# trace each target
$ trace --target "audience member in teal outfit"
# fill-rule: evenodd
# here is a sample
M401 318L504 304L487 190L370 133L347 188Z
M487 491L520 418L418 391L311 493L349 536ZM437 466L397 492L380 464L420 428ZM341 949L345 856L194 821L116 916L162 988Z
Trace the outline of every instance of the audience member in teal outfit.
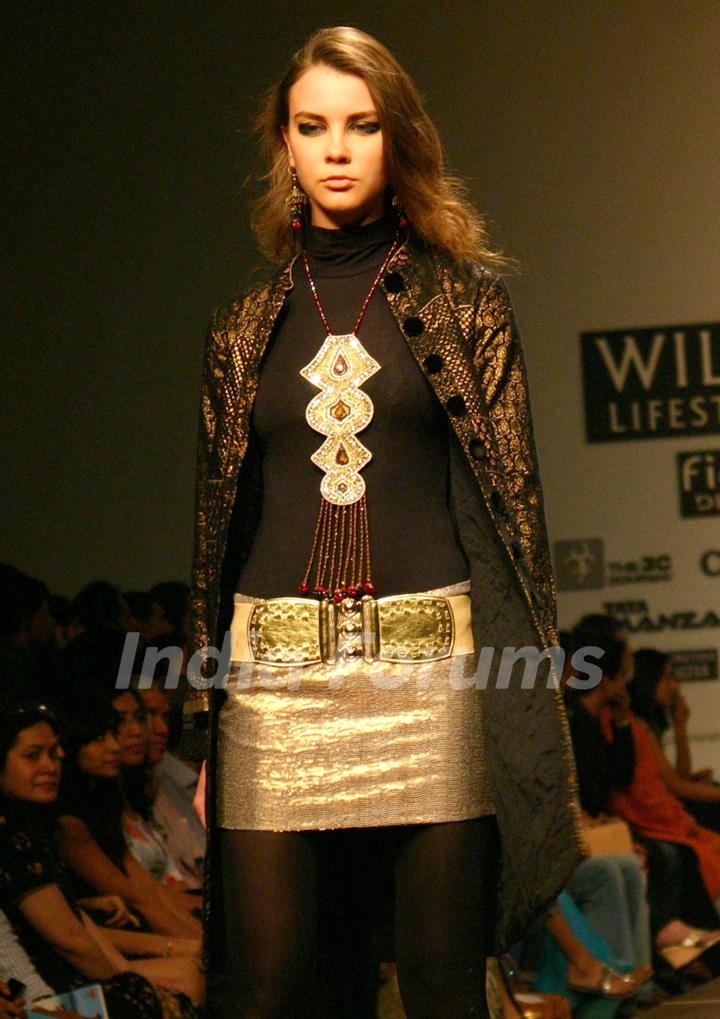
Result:
M533 956L533 967L536 973L533 990L561 995L569 999L575 1019L614 1019L623 997L603 997L593 993L582 993L572 990L568 982L568 960L556 941L543 925L531 939L530 951ZM633 970L633 964L616 957L603 939L598 936L589 925L569 895L563 891L558 900L557 905L574 935L596 960L620 974L630 974Z

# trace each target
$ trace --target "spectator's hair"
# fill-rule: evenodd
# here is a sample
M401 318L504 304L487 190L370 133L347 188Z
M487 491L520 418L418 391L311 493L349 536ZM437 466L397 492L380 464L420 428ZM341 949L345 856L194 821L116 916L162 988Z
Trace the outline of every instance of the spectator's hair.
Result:
M158 603L163 609L167 618L174 630L178 631L182 629L184 618L187 612L189 602L190 590L187 584L177 581L166 581L154 585L148 593L150 600Z
M669 655L654 649L640 649L634 653L634 664L633 681L628 687L632 712L646 721L659 736L669 727L669 721L666 710L655 699L656 691L669 660Z
M76 596L73 602L73 613L78 622L88 630L100 630L116 626L120 619L121 614L120 591L118 587L107 581L98 580L86 585Z
M6 638L12 637L21 631L24 623L49 599L48 589L42 581L31 577L9 564L0 563L0 637Z
M63 708L60 729L60 741L66 756L68 765L75 761L80 750L85 745L109 732L117 733L120 721L119 715L112 707L107 697L91 694L87 696L68 698Z
M149 593L144 591L126 591L123 595L128 605L131 615L139 621L144 623L148 621L150 617L152 600Z
M585 647L593 647L600 648L602 653L597 659L598 664L604 676L613 679L619 674L627 644L611 634L601 624L598 628L574 629L572 635L574 642L574 650Z
M574 634L578 632L583 633L587 631L593 632L597 634L616 638L625 628L625 624L620 620L615 617L606 614L596 613L591 613L583 616L575 626L572 632Z

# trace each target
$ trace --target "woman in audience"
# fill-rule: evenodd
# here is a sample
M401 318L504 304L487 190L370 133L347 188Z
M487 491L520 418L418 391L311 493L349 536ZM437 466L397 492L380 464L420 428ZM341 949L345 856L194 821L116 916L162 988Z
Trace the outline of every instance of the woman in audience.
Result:
M693 773L687 731L688 705L673 674L672 665L668 655L653 649L643 649L636 652L634 658L634 679L630 692L633 713L645 722L653 734L660 748L666 731L673 725L676 758L674 767L667 761L668 767L663 769L663 778L671 792L685 803L687 810L705 827L720 833L720 787L712 783L712 771L706 770Z
M159 677L146 689L138 689L147 719L148 741L145 763L149 771L150 781L149 786L153 824L162 833L167 850L177 865L188 888L194 890L202 889L202 863L205 851L205 834L192 805L198 781L198 774L168 751L171 704Z
M203 984L198 962L198 942L174 942L157 936L98 929L79 907L68 890L64 869L58 860L54 838L55 801L58 793L62 753L53 716L41 705L5 708L0 726L0 907L7 915L42 979L58 991L92 981L101 981L112 1019L154 1019L176 1017L191 1019L197 1015L195 1005L203 998ZM158 958L136 958L131 961L124 955L154 955Z
M145 752L145 725L142 711L134 694L125 691L113 699L114 709L101 701L87 700L68 713L69 724L63 738L68 760L60 805L58 825L61 855L74 874L83 894L120 895L153 931L170 936L197 938L201 935L199 923L171 890L152 878L128 849L122 823L124 801L119 777L122 757L143 760Z
M720 895L720 836L700 826L686 811L674 791L696 785L680 779L664 755L648 722L635 714L635 708L648 715L648 704L660 704L673 693L664 670L646 667L653 656L640 655L633 682L628 687L632 710L628 717L634 744L635 764L632 781L626 789L615 789L609 799L609 811L625 819L648 851L648 897L656 948L674 966L684 965L719 940L717 902ZM713 789L697 784L699 794ZM650 701L647 692L651 685L656 696ZM604 734L610 740L611 734L607 723ZM701 930L688 929L687 923Z
M194 908L183 901L186 888L181 870L169 851L165 836L152 822L152 774L147 762L149 735L146 712L137 690L130 689L116 695L111 704L120 717L119 741L120 749L120 773L123 796L122 825L126 841L133 856L155 880L165 886L183 908Z

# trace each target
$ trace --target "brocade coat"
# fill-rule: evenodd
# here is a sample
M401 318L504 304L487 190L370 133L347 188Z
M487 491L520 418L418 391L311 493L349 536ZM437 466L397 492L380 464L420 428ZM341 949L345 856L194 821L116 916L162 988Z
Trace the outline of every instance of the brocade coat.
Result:
M458 263L413 241L398 249L380 284L402 335L450 420L450 507L471 570L472 614L476 648L533 645L541 650L557 643L555 596L522 353L507 292L501 281L482 267ZM250 415L257 390L262 359L293 283L293 263L217 312L208 338L201 400L191 621L191 651L222 644L220 637L229 624L234 584L253 535L253 512L260 498L249 448ZM574 763L561 694L544 675L529 689L514 672L507 688L496 689L492 676L483 696L487 767L495 802L502 849L496 945L507 948L557 895L582 855L577 823ZM208 828L212 838L212 781L217 709L224 696L196 671L185 705L187 736L208 745ZM211 845L207 855L211 893L206 896L211 912L219 903L218 873ZM216 915L206 929L215 935L221 926Z

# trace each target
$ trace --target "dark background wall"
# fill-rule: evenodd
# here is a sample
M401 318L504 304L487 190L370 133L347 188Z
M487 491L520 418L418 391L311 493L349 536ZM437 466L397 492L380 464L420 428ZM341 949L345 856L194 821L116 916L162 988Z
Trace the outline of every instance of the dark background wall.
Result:
M384 40L416 79L447 145L450 166L467 179L472 198L490 215L496 240L522 263L523 274L510 281L526 340L552 528L565 526L567 454L557 443L581 441L575 358L576 329L640 322L707 319L718 310L718 43L720 7L716 2L481 0L444 6L410 3L190 2L5 2L2 6L7 168L3 188L9 226L2 312L3 518L1 555L67 595L97 576L138 588L167 577L189 576L196 407L203 334L211 309L243 284L256 263L242 183L251 166L250 126L260 97L310 30L337 22L357 25Z

